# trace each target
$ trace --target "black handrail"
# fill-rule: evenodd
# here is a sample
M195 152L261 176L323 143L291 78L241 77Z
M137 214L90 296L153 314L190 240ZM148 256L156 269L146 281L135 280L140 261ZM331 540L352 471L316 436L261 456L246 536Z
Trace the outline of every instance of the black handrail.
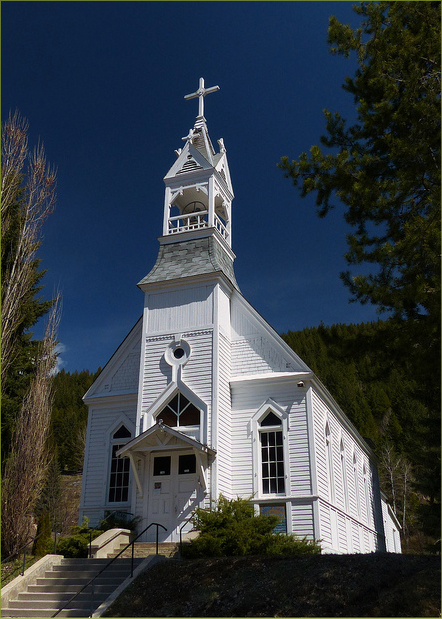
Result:
M116 513L124 513L129 515L133 515L133 513L129 512L123 512L120 510L115 510L109 514L104 519L99 522L99 524L92 528L89 528L89 558L93 557L92 556L92 533L93 531L98 529L99 526L105 522L113 515Z
M126 546L114 557L92 578L75 594L66 602L64 606L59 609L55 614L51 615L51 619L55 617L83 592L88 586L92 585L91 598L91 608L93 604L94 586L93 583L114 561L128 548L132 545L131 570L130 578L133 578L134 548L134 542L152 526L156 525L156 553L158 556L158 527L160 527L167 531L166 527L159 523L154 522L150 524L133 540Z
M31 538L29 542L14 553L9 556L1 561L1 565L2 564L7 562L14 557L20 555L21 552L24 551L23 557L22 570L21 575L24 575L26 560L26 556L27 552L26 550L29 545L33 543L41 536L49 531L53 532L52 531L52 527L48 527L42 531L35 537L29 536ZM55 536L54 541L54 554L56 554L57 542L57 529L55 528L54 532ZM8 577L17 570L13 570L7 577ZM1 582L7 578L5 577Z

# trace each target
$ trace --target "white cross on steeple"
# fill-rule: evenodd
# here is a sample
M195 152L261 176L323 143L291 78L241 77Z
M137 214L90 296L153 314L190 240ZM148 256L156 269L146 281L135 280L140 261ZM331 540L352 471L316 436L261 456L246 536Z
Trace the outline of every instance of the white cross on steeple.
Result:
M184 98L187 100L192 99L198 97L199 99L199 104L198 117L204 117L204 98L206 95L219 90L219 86L210 87L206 89L204 86L204 78L200 78L199 83L199 87L197 91L191 94L186 95Z

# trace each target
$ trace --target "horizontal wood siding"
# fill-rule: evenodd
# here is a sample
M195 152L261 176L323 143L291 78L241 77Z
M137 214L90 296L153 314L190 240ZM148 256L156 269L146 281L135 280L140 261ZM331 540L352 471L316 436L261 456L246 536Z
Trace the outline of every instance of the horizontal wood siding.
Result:
M312 503L304 504L291 503L291 513L292 533L300 537L306 537L309 539L314 539L313 510Z
M213 325L213 300L212 295L213 285L194 288L186 288L158 293L153 293L148 296L148 333L178 332L183 329L207 326Z
M328 420L332 439L333 459L333 478L335 489L335 505L353 517L367 524L374 523L374 498L373 494L376 481L373 471L373 466L367 453L362 450L359 444L345 427L344 428L331 409L327 406L313 389L312 397L317 469L317 482L319 495L325 500L329 500L329 483L326 462L325 428L326 420ZM344 499L344 487L341 463L340 446L342 437L344 445L348 499L347 505ZM371 516L367 516L367 511L363 473L364 464L367 476L367 486ZM355 480L353 464L353 454L356 458L356 469L357 475Z
M296 391L293 395L295 388L291 387L284 396L281 392L277 401L283 408L289 412L289 460L290 482L290 496L311 494L311 476L307 420L305 393Z
M166 362L164 358L165 351L174 338L171 335L159 337L147 338L146 343L146 348L143 372L143 385L142 390L141 413L145 412L159 396L167 386L171 380L172 376L172 369Z
M288 471L291 485L287 488L287 496L304 496L311 493L311 484L305 395L293 384L282 384L256 383L250 385L244 384L232 384L232 490L234 495L253 493L253 468L252 441L258 438L251 435L251 419L266 400L270 397L281 407L289 413L289 425L288 446L289 456Z
M108 478L108 469L111 455L110 446L111 434L122 413L135 425L136 403L132 409L119 409L115 407L92 408L89 413L88 424L88 438L85 453L85 459L83 475L82 506L83 512L87 517L90 511L92 516L95 510L108 508L107 500Z
M219 367L218 422L217 453L218 479L218 484L219 492L223 494L226 498L232 498L232 483L231 474L232 464L231 441L231 399L229 382L230 370L230 341L220 333L219 338Z
M183 338L190 344L191 350L191 354L188 362L183 366L182 375L183 382L199 397L210 406L212 394L212 378L213 330L205 330L186 333L183 333Z

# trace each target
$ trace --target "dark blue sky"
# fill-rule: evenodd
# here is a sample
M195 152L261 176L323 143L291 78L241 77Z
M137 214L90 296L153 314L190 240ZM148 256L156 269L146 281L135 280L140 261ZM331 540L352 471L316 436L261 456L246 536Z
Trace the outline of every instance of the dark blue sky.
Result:
M58 168L58 207L46 225L41 254L46 297L59 287L63 296L63 312L59 335L63 367L68 371L97 368L104 365L142 313L143 295L136 285L155 263L162 226L164 186L162 179L175 160L174 150L181 146L197 114L197 100L184 101L184 95L195 91L202 76L207 87L219 84L220 90L205 99L205 114L213 143L224 137L235 195L232 210L236 278L245 297L279 333L324 324L360 322L378 318L373 308L348 303L349 295L338 274L347 267L344 260L346 227L340 207L324 220L317 218L313 199L302 200L276 165L282 155L294 158L317 142L325 127L322 110L339 111L348 118L355 116L352 98L341 89L345 76L354 74L355 60L330 55L326 41L329 15L357 27L358 19L349 2L2 2L2 118L16 108L30 121L30 142L44 141L48 159Z

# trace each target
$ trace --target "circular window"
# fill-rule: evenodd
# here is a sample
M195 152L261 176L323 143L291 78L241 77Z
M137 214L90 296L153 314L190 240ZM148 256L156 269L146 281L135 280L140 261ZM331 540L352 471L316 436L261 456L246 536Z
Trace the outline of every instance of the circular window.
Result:
M191 348L187 342L183 340L179 340L181 341L176 341L169 345L165 352L165 358L166 362L170 365L181 365L187 362L191 352Z
M183 358L185 354L185 352L183 348L182 347L178 347L173 351L173 355L175 359L179 360Z

